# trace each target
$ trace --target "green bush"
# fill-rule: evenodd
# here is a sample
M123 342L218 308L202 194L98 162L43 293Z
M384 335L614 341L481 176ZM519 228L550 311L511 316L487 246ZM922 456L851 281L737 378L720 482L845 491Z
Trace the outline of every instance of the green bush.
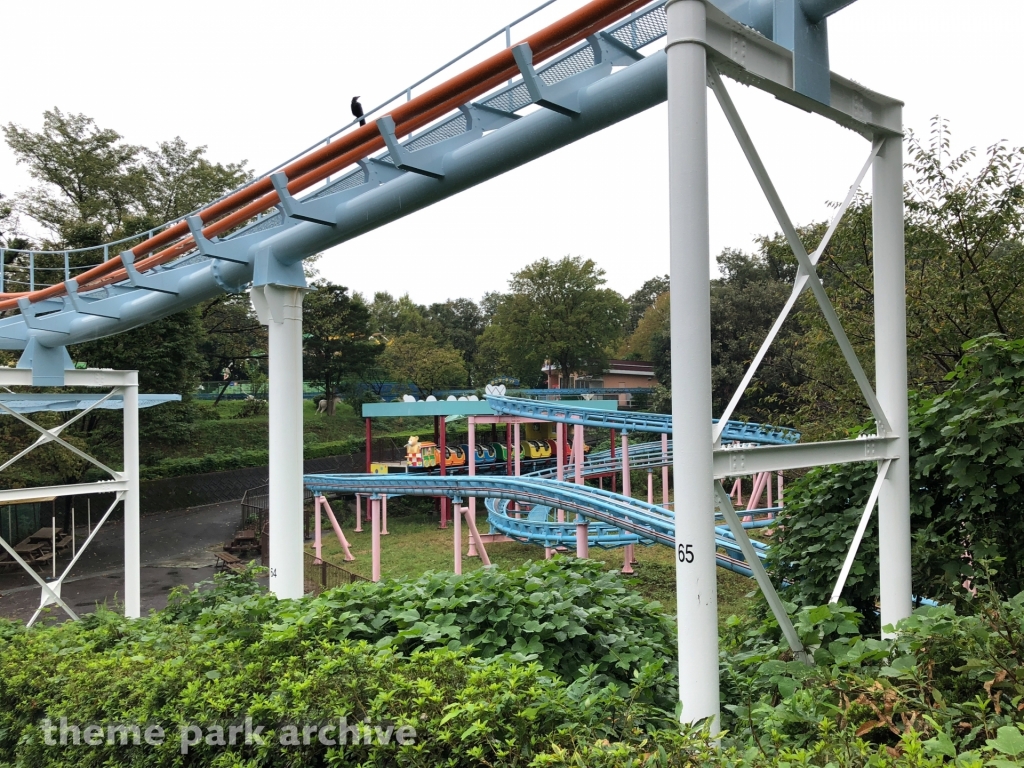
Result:
M959 766L1024 765L1024 666L1024 594L1002 602L985 584L970 613L957 613L951 605L921 608L897 626L894 640L876 640L863 637L858 630L859 615L847 606L822 606L801 610L794 620L802 639L814 653L814 668L795 660L782 640L774 619L732 621L721 659L726 726L733 730L727 741L741 750L754 744L766 756L783 761L787 753L823 751L833 760L845 750L860 751L882 747L908 759L915 749L923 764L940 764L947 759Z
M247 577L219 577L216 587L176 591L166 610L134 622L104 610L77 622L25 632L11 623L0 624L0 765L65 766L133 765L288 766L328 765L493 766L556 765L567 756L604 754L602 765L623 765L614 754L640 755L660 747L665 759L650 765L681 766L712 748L705 732L682 735L673 727L674 715L655 706L675 685L662 656L674 657L671 625L662 614L593 563L541 562L502 575L489 569L462 578L432 574L416 580L354 585L299 601L277 601ZM280 748L286 725L324 724L342 717L416 728L417 743L330 747L317 743ZM161 725L171 736L163 746L48 746L40 722L65 717L70 724ZM194 744L186 757L180 754L179 728L237 725L247 717L266 728L267 745Z
M1008 341L987 337L965 345L965 355L949 377L946 392L926 400L912 395L910 415L911 502L914 543L914 589L920 594L942 601L970 599L963 583L976 577L974 564L984 561L999 564L992 584L1005 597L1024 591L1024 559L1019 557L1018 542L1024 540L1024 421L1024 340ZM776 577L792 581L791 599L805 605L827 601L877 473L873 464L852 464L814 469L787 489L786 508L779 518L779 528L770 557ZM877 512L873 516L842 596L865 615L870 615L878 597Z

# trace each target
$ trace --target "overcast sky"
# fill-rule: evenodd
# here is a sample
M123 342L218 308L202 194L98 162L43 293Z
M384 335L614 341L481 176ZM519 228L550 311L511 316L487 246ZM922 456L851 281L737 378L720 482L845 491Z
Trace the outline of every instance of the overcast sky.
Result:
M191 145L208 145L211 160L246 161L259 173L291 156L348 121L349 98L358 94L367 107L384 100L538 4L541 0L393 0L385 5L347 0L294 0L285 4L255 0L175 0L171 2L49 0L3 3L4 66L0 120L39 130L44 108L86 113L134 143L150 144L179 135ZM628 296L648 277L668 271L666 111L663 105L611 129L330 251L320 266L324 276L365 294L383 289L425 303L505 289L509 273L538 258L577 254L592 258L607 271L610 285ZM906 103L905 126L923 135L936 113L951 120L955 145L984 148L1000 140L1024 145L1017 85L1024 1L1010 0L860 0L830 20L832 69ZM828 216L828 203L842 199L869 151L864 139L730 81L731 91L794 220L803 224ZM751 248L752 239L777 227L713 98L710 106L712 255L726 247ZM0 192L10 195L32 182L4 144L0 149ZM517 30L517 39L583 4L585 0L560 0Z

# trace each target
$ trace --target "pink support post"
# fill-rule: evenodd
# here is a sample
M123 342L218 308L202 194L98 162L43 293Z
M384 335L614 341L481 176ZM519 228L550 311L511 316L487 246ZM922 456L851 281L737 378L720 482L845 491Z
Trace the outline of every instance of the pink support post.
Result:
M381 507L379 497L373 496L371 502L372 511L371 516L372 560L372 582L379 582L381 578Z
M628 434L625 430L622 434L622 484L623 488L622 495L627 497L631 497L630 469L629 462L629 441Z
M447 453L446 416L439 416L439 442L440 464L440 476L445 477L447 473ZM440 529L444 529L448 527L448 507L449 501L447 497L441 497Z
M477 528L474 514L466 508L465 512L467 525L469 529L470 539L470 545L474 546L475 551L479 553L479 556L484 566L490 566L491 562L487 553L482 539Z
M669 480L668 443L668 435L663 433L661 438L662 446L662 506L667 508L669 501L669 489L670 485Z
M615 429L610 429L610 456L613 464L616 457L616 440ZM611 490L613 493L617 492L617 478L613 471L611 478Z
M584 453L584 428L582 424L574 425L573 450L575 483L581 485L585 484L583 475Z
M773 505L773 486L771 474L767 472L765 473L766 479L765 483L767 491L767 502L766 506L770 509Z
M564 423L558 422L556 425L556 478L559 482L564 480L564 468L565 464L564 447ZM558 509L556 516L558 522L565 522L565 513L563 509Z
M454 557L454 572L457 576L462 574L462 508L460 503L453 503L453 535Z
M354 561L355 557L351 554L350 546L329 504L325 498L321 497L324 508L332 525L336 536L344 552L344 559L347 561Z
M647 500L648 504L653 505L654 498L653 483L653 469L649 468L647 474Z
M389 535L387 528L387 495L382 496L382 527L381 536Z
M322 539L321 528L322 524L321 517L321 504L324 498L320 495L315 496L315 519L314 540L315 562L322 562Z
M476 421L475 416L468 416L468 473L469 477L474 477L476 473L476 437L475 433ZM476 509L476 497L470 497L468 505L468 516L475 521ZM471 536L467 553L467 557L474 557L478 556L475 544L475 540Z
M631 499L631 483L629 459L629 443L628 432L624 430L622 434L622 475L623 495ZM634 562L633 545L626 545L624 549L624 561L622 571L623 574L633 574L632 563Z
M514 457L513 461L515 478L521 476L521 429L520 424L517 420L513 427L514 437ZM513 502L513 507L517 519L521 518L519 502Z
M585 521L577 522L576 529L576 535L577 557L583 559L589 558L588 523Z
M356 519L355 532L363 532L362 523L362 517L361 498L360 494L355 494L356 508Z

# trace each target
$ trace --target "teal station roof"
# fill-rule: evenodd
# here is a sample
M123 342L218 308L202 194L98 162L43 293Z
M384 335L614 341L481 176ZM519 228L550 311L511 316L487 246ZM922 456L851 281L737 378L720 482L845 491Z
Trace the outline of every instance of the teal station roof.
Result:
M428 416L492 416L496 414L486 400L469 401L465 400L439 400L435 401L376 403L364 404L362 412L364 418ZM618 411L618 399L609 400L573 401L575 403L590 408L602 410Z

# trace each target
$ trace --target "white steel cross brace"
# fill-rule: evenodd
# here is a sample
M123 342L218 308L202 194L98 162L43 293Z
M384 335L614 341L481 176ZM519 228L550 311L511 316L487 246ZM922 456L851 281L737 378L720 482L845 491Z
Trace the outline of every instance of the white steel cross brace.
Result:
M881 431L887 434L893 431L863 368L827 295L813 264L749 135L734 105L714 64L708 61L708 79L723 111L775 215L822 312ZM879 149L873 146L872 160Z

